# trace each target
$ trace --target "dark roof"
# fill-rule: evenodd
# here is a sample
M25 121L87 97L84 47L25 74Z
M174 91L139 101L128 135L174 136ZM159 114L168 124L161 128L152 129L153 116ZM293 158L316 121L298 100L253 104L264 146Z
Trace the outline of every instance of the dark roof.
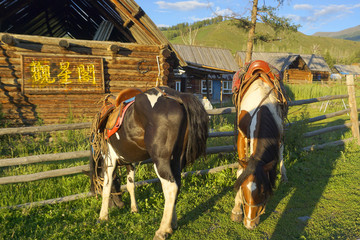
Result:
M334 67L340 74L347 75L360 75L360 66L354 65L334 65Z
M196 67L204 69L209 69L217 71L229 72L233 72L238 71L239 67L236 63L233 56L230 51L231 50L225 49L199 46L187 45L173 45L173 46L180 56L189 66Z
M288 68L288 66L299 56L297 55L292 55L288 53L284 53L260 52L253 52L252 57L253 60L263 60L269 63L280 71L283 71ZM246 56L246 52L236 52L237 55L243 62Z
M112 23L113 29L108 39L104 40L127 42L135 42L141 44L168 44L168 41L156 26L140 7L132 0L57 0L53 1L47 0L0 0L0 32L55 37L60 37L68 36L78 39L92 40L102 22L107 21Z
M300 56L305 62L311 71L316 71L331 72L331 71L328 65L325 60L321 55L309 54L300 54Z
M322 71L329 72L331 71L323 57L319 55L296 54L290 53L279 53L259 52L253 52L252 56L252 60L263 60L268 62L279 70L282 71L288 69L289 65L293 62L300 56L304 61L308 67L312 71ZM237 56L244 62L246 54L245 52L236 52Z

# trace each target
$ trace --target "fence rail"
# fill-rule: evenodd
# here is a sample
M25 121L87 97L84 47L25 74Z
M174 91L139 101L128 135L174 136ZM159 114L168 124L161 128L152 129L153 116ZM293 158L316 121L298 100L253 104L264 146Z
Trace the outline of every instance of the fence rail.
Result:
M303 137L310 137L336 130L347 128L352 128L353 137L351 138L340 140L319 145L314 145L303 148L304 151L310 151L316 149L321 149L330 146L335 146L340 145L355 139L360 143L359 136L359 122L357 117L357 113L360 109L356 108L354 85L352 76L347 76L348 95L341 95L327 96L316 98L294 101L289 103L290 106L295 106L312 103L331 100L348 98L350 109L343 110L307 119L307 122L315 122L349 113L351 122L344 124L321 129L310 132L304 134ZM0 159L0 167L5 167L45 162L61 161L71 159L90 157L90 150L86 151L81 151L62 153L38 155L32 156L9 159ZM74 167L41 172L32 174L15 176L1 177L0 184L8 184L34 181L49 178L89 172L89 165L82 165ZM0 135L21 134L32 134L42 132L46 132L83 129L90 128L91 122L86 123L64 124L32 127L10 128L0 129ZM63 201L69 201L93 195L89 193L82 193L69 196L32 203L21 204L11 207L17 207L32 206L46 204L51 204ZM209 147L205 150L207 154L214 154L222 152L235 152L235 145L223 146ZM230 167L235 167L236 163L211 169L194 171L194 172L183 173L183 177L194 174L203 174L216 172ZM218 115L235 113L235 107L229 107L209 110L208 115ZM215 132L209 133L209 137L222 137L233 136L236 134L233 130L228 132ZM136 185L143 185L158 181L158 179L152 179L140 182L137 182ZM152 162L151 159L141 162L144 164ZM296 122L287 124L288 127ZM121 189L126 190L125 184Z

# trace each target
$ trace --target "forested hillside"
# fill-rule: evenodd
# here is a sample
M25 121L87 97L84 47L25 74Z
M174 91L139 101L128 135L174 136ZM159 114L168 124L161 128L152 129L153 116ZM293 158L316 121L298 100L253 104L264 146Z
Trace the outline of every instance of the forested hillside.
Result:
M290 52L295 53L310 54L314 53L323 55L330 65L337 64L350 64L356 62L360 62L360 42L340 39L335 39L327 37L311 36L306 35L299 32L295 32L287 30L280 30L276 32L270 27L258 22L256 30L258 36L254 46L254 51L273 52ZM170 42L176 44L184 44L181 34L185 36L191 26L193 35L198 28L195 39L194 45L206 46L224 48L230 49L234 54L237 51L245 51L246 47L247 35L246 26L240 23L236 20L224 20L220 17L198 22L191 25L185 24L179 24L170 28L163 28L161 29Z

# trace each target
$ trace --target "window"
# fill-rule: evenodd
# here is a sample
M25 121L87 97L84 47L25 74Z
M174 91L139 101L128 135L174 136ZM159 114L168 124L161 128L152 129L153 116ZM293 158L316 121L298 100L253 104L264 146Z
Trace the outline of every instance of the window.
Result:
M175 90L181 92L181 81L176 81L175 84Z
M201 92L202 94L206 94L207 92L206 84L206 80L201 80ZM212 94L212 80L208 80L209 94Z
M223 93L226 94L232 94L232 81L223 81Z

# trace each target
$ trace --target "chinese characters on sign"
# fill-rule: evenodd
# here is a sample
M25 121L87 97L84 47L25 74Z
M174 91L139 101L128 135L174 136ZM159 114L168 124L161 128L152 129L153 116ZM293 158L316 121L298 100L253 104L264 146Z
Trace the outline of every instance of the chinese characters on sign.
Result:
M59 93L63 92L70 93L74 92L75 93L83 92L92 93L97 93L104 92L103 67L103 63L101 58L71 57L45 57L23 56L22 62L23 80L23 93L35 94L48 93Z

